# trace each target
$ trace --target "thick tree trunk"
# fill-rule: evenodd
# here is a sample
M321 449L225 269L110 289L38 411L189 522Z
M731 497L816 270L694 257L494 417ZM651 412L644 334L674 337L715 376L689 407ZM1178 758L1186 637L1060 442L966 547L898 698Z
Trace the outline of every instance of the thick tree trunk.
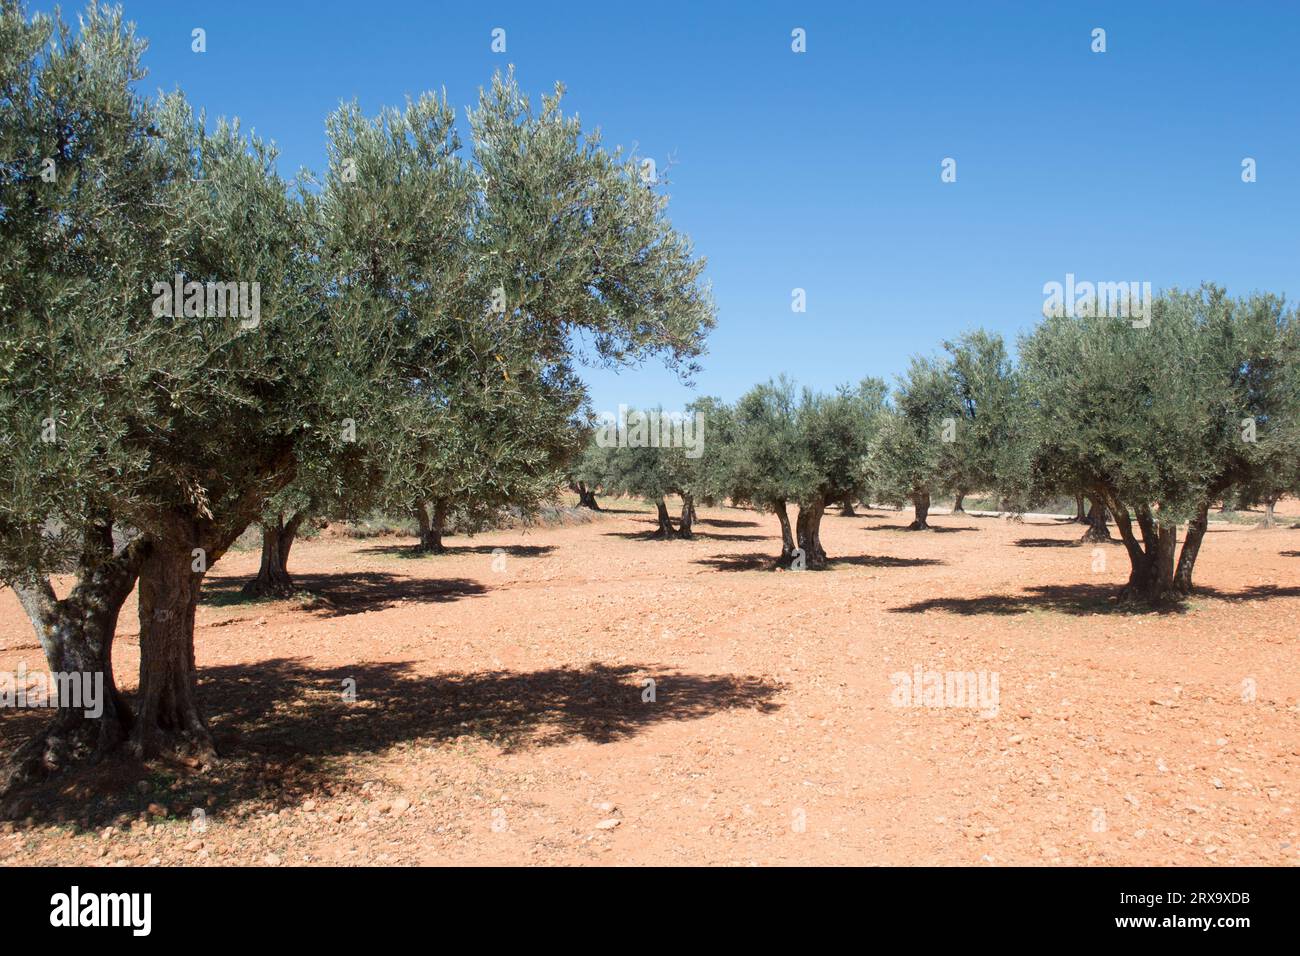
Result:
M165 750L188 750L206 763L217 759L215 744L197 702L194 633L195 610L203 577L234 541L266 508L267 499L293 480L296 470L291 445L287 443L256 468L257 476L243 490L213 507L220 517L200 512L196 507L158 509L142 525L148 531L139 572L140 671L131 747L139 757Z
M1177 550L1177 525L1161 524L1156 528L1156 547L1153 557L1150 577L1147 586L1147 600L1153 604L1161 604L1178 600L1183 596L1176 585L1174 579Z
M193 632L196 605L204 572L194 569L193 549L201 547L198 534L180 519L166 541L152 541L140 570L139 603L141 663L134 745L139 756L150 756L167 747L188 751L205 760L216 759L216 750L211 733L197 703Z
M654 534L655 538L669 538L675 536L675 531L664 499L661 497L656 500L657 509L658 527Z
M571 482L570 489L579 496L579 506L588 508L597 511L601 510L597 501L594 489L588 488L584 482Z
M84 691L82 700L61 696L56 714L46 727L14 751L0 769L0 796L59 771L79 760L97 761L127 739L132 725L132 713L116 687L112 665L112 644L120 609L133 589L143 553L143 541L131 541L120 553L113 555L111 523L105 522L88 531L86 551L70 596L58 601L47 578L13 582L13 589L32 622L52 675L77 675ZM92 702L84 696L87 689L95 696Z
M827 556L820 541L820 525L826 503L819 498L809 503L800 505L795 524L796 538L798 550L803 555L804 567L811 570L820 570L827 566Z
M1208 503L1201 505L1196 516L1189 523L1184 542L1179 556L1174 578L1174 587L1182 595L1189 595L1192 590L1192 576L1194 567L1208 523Z
M262 550L260 567L256 578L244 585L242 593L252 596L290 596L297 590L287 569L289 553L306 514L297 513L286 523L282 515L277 515L273 522L262 522Z
M856 517L853 501L851 495L845 494L841 500L841 509L840 513L842 517Z
M1263 528L1272 528L1276 526L1275 517L1275 504L1278 499L1275 497L1267 497L1263 502L1265 507L1264 516L1259 526Z
M679 537L688 539L693 537L692 528L695 514L692 495L684 495L681 516L679 523L678 535Z
M908 526L910 530L929 530L928 515L931 502L929 491L924 491L912 495L911 500L914 506L915 514L913 522Z
M1090 508L1086 516L1086 520L1089 526L1082 536L1080 541L1085 543L1108 542L1112 539L1107 524L1107 510L1105 505L1099 502L1097 498L1090 498Z
M782 551L777 563L781 566L788 566L795 548L795 542L788 513L788 506L786 500L780 500L774 505L773 509L777 516L780 524L782 536Z
M417 552L440 554L445 553L446 549L442 540L448 509L445 499L436 499L428 504L418 503L415 510L419 529L419 540L416 546Z
M1075 494L1076 504L1076 514L1073 520L1077 523L1089 523L1088 515L1085 513L1084 500L1084 495L1080 494Z
M965 510L963 506L965 494L966 494L964 490L958 490L955 494L954 504L952 509L953 513L965 513Z
M1136 590L1147 577L1149 564L1146 553L1133 531L1131 518L1126 508L1112 500L1110 508L1130 561L1130 578L1121 596L1133 596Z
M1141 600L1153 606L1158 606L1177 601L1183 596L1175 580L1175 560L1177 540L1177 526L1159 523L1146 506L1137 509L1136 517L1142 534L1142 543L1137 542L1127 510L1112 500L1110 506L1130 558L1130 577L1121 594L1121 600ZM1190 581L1190 565L1187 573Z

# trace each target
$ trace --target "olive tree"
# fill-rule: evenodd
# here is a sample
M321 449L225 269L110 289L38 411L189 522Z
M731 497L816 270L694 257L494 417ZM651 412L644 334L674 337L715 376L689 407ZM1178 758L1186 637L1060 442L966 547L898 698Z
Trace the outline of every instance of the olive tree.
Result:
M1093 314L1047 319L1022 342L1023 383L1037 472L1077 475L1090 496L1110 510L1130 561L1130 576L1122 596L1159 604L1180 598L1191 592L1193 570L1206 528L1209 506L1229 489L1252 483L1286 433L1295 410L1286 370L1292 362L1293 316L1275 296L1259 295L1235 300L1215 286L1192 291L1170 291L1156 299L1148 324ZM1178 526L1187 526L1181 551L1178 547Z

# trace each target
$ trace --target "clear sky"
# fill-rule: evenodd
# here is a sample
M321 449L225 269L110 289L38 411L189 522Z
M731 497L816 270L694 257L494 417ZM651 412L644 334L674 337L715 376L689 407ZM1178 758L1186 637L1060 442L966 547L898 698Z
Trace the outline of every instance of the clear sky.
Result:
M1159 2L689 3L666 2L528 3L241 0L125 0L125 11L149 40L149 88L180 87L211 116L236 115L281 147L283 172L323 165L323 117L342 100L357 98L367 112L443 86L455 104L469 105L494 71L513 63L524 88L539 94L564 81L567 109L668 171L671 217L707 259L719 320L694 391L733 399L753 383L782 372L820 389L874 374L893 379L909 358L970 327L985 326L1013 337L1037 321L1050 280L1150 281L1156 289L1213 279L1237 293L1260 289L1300 296L1300 54L1300 3ZM628 403L679 407L693 395L660 366L586 374L597 411ZM206 29L207 53L191 52L191 29ZM941 183L941 161L956 159L957 182ZM806 289L807 312L791 311L792 289ZM492 29L506 30L506 53L491 52ZM1092 53L1092 30L1106 30L1106 53ZM1257 182L1241 182L1245 157L1257 162ZM807 52L791 51L794 28L806 30Z

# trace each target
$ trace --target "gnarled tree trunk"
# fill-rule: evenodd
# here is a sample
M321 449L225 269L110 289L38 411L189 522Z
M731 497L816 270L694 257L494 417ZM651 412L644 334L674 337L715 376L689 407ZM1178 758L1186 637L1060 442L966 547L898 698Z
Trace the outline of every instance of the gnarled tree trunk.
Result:
M819 497L810 502L800 505L795 524L796 539L799 553L803 555L805 569L820 570L827 566L827 556L820 541L820 525L826 503Z
M1075 494L1076 506L1076 514L1073 520L1077 523L1089 523L1089 518L1085 511L1084 502L1084 496L1081 494Z
M1136 508L1136 517L1142 536L1140 543L1134 533L1128 510L1112 498L1109 505L1130 559L1130 577L1121 594L1121 600L1141 600L1156 607L1179 600L1184 594L1175 580L1175 560L1177 540L1177 526L1159 522L1146 505ZM1189 566L1187 572L1189 581L1191 571Z
M1090 499L1090 508L1085 518L1089 526L1079 541L1086 543L1099 542L1109 542L1111 538L1107 522L1107 507L1094 497Z
M595 490L586 486L585 482L578 481L576 482L571 482L569 486L574 493L578 495L580 507L585 507L597 511L601 510L596 499Z
M415 510L419 529L419 539L416 546L418 552L439 554L445 553L446 549L442 541L448 510L447 502L443 499L436 499L430 503L418 503Z
M1194 566L1208 523L1208 511L1209 507L1208 502L1201 505L1195 517L1189 522L1183 546L1179 555L1174 577L1174 587L1181 595L1189 595L1192 590L1192 577Z
M296 513L286 523L282 515L277 515L273 521L263 521L262 526L262 548L261 561L257 576L243 586L242 593L252 596L289 596L295 592L296 588L287 569L289 554L305 516L303 513Z
M908 526L909 530L929 530L928 517L931 501L929 491L922 491L909 496L914 506L915 514L913 522Z
M693 537L693 532L692 530L695 514L692 495L683 495L683 502L679 524L678 533L679 537L688 539Z
M856 517L852 496L846 493L840 501L841 509L840 513L842 517Z
M1264 516L1260 523L1259 527L1266 528L1272 528L1276 526L1275 517L1275 506L1278 499L1276 496L1265 497L1263 501L1265 507Z
M654 533L653 537L658 538L670 538L674 536L676 532L674 528L664 499L661 497L656 500L658 525L657 529Z
M963 506L966 492L963 490L959 489L955 494L954 504L952 509L953 513L965 513L965 510Z
M783 498L774 504L773 509L777 516L780 524L782 536L782 550L778 562L778 566L788 566L796 546L791 524L788 513L788 504Z
M141 662L134 744L140 757L159 753L165 740L206 760L215 759L217 748L197 702L193 631L196 606L204 571L197 569L194 550L204 548L197 530L181 516L175 519L165 541L151 541L140 570L139 593L140 643Z
M133 715L116 686L112 664L112 644L120 609L134 587L145 544L137 538L114 555L111 522L106 520L93 525L86 533L86 546L74 586L66 599L58 600L47 578L32 578L12 582L13 589L29 617L46 656L50 674L84 675L96 700L59 698L57 712L47 726L15 750L0 769L0 796L44 778L82 760L97 761L129 738Z

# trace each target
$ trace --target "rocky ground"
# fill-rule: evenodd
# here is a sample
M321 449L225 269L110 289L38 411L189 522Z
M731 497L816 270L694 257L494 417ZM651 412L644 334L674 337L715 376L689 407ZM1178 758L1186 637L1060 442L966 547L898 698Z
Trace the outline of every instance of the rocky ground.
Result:
M1109 601L1127 575L1122 545L1075 545L1083 528L1056 520L939 515L933 533L905 532L911 514L880 510L826 518L823 541L835 564L827 573L768 571L780 542L774 518L741 509L703 509L695 541L648 541L651 521L640 505L616 501L591 524L450 538L448 555L411 557L409 539L322 537L296 545L291 565L309 594L294 600L243 602L237 588L256 569L256 552L228 554L208 577L196 631L202 696L225 759L213 769L113 761L34 791L16 819L0 824L0 864L132 865L487 864L1296 864L1300 859L1300 636L1300 529L1256 530L1242 523L1211 525L1196 576L1205 589L1180 613L1138 613ZM42 666L41 652L12 593L0 590L0 670ZM975 673L996 701L904 695L900 675ZM134 688L138 627L132 602L121 618L115 661L124 689ZM0 750L9 751L45 718L38 710L0 715Z

